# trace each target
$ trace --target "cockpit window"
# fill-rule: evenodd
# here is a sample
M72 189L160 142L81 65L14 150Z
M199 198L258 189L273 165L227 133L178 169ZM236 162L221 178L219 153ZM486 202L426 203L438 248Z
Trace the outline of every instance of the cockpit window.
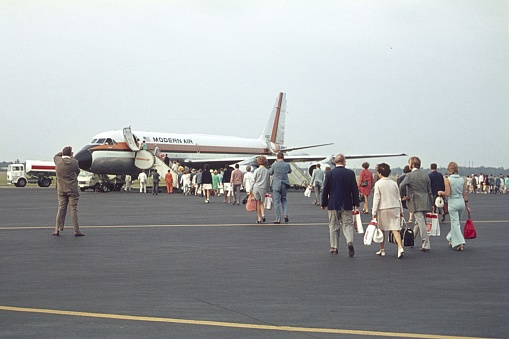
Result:
M106 139L106 144L111 145L115 145L116 143L113 139L109 138Z
M95 144L97 140L98 139L93 139L91 142L91 144Z
M102 144L100 145L104 144L105 140L104 138L99 138L101 139L97 139L96 142L98 144Z

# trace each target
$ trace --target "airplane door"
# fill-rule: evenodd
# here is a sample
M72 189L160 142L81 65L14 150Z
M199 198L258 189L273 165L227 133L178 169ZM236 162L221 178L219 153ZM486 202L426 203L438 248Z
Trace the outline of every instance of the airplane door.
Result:
M135 151L135 152L140 150L136 141L131 131L131 127L125 127L127 128L123 128L123 134L126 142L129 148L133 151Z

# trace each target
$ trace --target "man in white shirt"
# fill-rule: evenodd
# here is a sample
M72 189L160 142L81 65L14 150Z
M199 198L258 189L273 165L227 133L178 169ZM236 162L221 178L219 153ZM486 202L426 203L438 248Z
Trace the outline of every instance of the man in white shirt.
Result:
M140 193L146 193L146 192L147 174L143 171L139 174L138 179L140 183Z

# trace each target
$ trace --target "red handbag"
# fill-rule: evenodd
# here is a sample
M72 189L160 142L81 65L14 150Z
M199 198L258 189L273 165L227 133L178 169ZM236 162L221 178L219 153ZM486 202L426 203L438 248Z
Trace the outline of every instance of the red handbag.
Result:
M464 238L467 239L474 239L477 237L475 227L470 215L470 211L468 214L468 218L465 224L464 229Z

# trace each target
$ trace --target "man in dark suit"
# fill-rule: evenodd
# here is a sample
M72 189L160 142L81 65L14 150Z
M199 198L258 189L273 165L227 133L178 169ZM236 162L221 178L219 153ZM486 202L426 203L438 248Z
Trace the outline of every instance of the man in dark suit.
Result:
M437 171L437 164L433 162L430 166L431 171L428 175L430 179L431 185L431 189L433 196L433 209L434 213L438 213L442 214L442 222L445 221L445 211L443 208L439 208L434 204L436 199L438 196L438 191L445 191L445 187L444 178L441 173Z
M326 172L322 195L321 207L323 210L328 209L330 236L330 253L337 254L338 243L340 232L340 225L342 225L343 233L345 237L349 251L349 256L353 257L354 253L353 238L354 235L352 210L359 207L359 193L356 180L355 173L351 170L345 168L345 157L341 154L337 154L334 160L336 167L331 170Z
M74 228L74 237L83 236L85 235L80 232L77 213L77 206L79 198L79 190L77 177L80 171L77 160L73 158L72 147L68 146L54 156L54 159L56 170L58 202L58 209L56 217L56 226L53 235L58 237L60 231L63 231L68 204L70 208L71 217Z

